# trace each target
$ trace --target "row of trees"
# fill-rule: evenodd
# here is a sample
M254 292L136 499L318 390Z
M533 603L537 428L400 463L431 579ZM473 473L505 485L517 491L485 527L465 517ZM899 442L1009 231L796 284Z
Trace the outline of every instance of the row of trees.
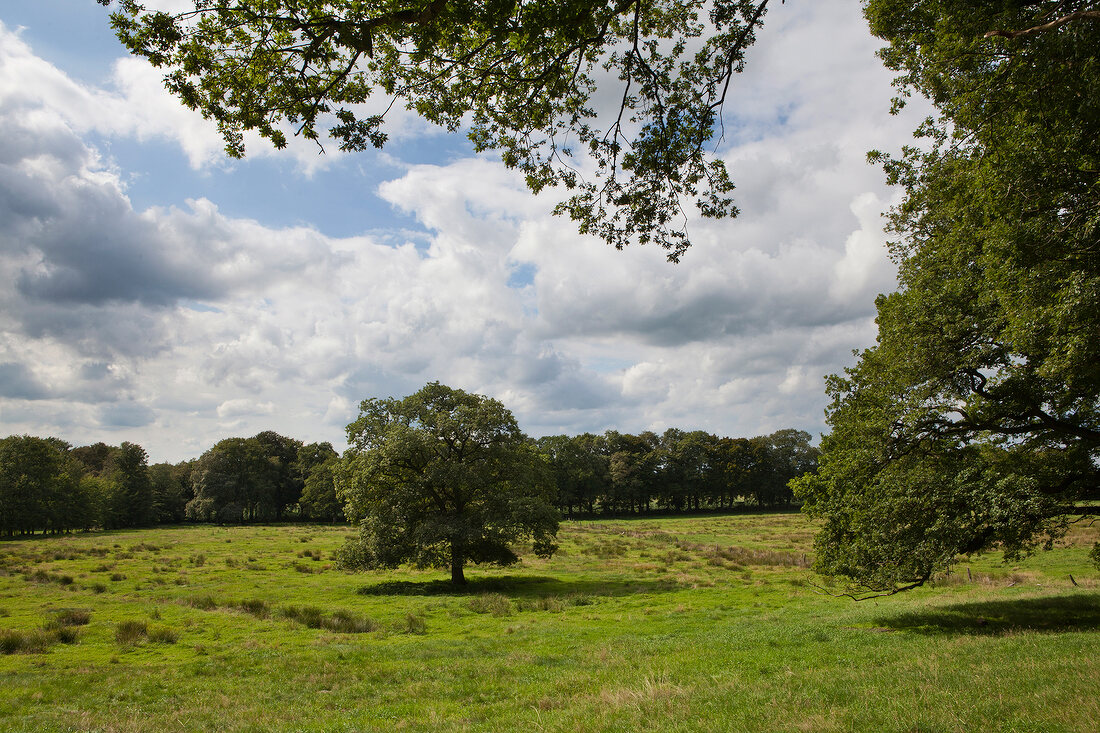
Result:
M195 462L190 477L193 496L186 504L183 518L194 521L231 523L273 521L295 518L335 521L343 516L332 484L332 470L339 456L330 443L306 443L265 430L252 438L230 438L220 441Z
M732 508L746 504L768 507L791 505L794 497L787 482L816 468L817 449L810 444L811 436L805 431L785 429L766 436L747 438L719 437L710 433L670 428L660 435L648 431L635 435L610 431L598 436L590 433L575 436L557 435L537 439L537 447L549 463L556 488L556 504L567 515L578 513L636 514L653 511L674 512Z
M229 438L218 443L196 460L149 465L146 451L139 445L126 442L114 447L101 442L75 448L61 439L14 435L0 440L0 536L85 530L97 527L110 529L187 521L239 522L296 519L335 521L343 519L342 504L336 497L332 476L339 456L329 443L306 444L267 430L250 438Z
M39 532L62 532L97 527L116 528L188 521L238 523L294 520L343 521L347 496L338 495L336 484L352 459L343 462L331 443L304 443L268 430L250 438L227 438L217 443L196 460L148 465L145 449L131 442L112 447L102 442L74 448L60 439L14 436L0 440L0 532L6 536ZM700 431L667 430L661 435L651 432L559 435L524 441L545 467L550 501L564 514L627 514L728 509L746 503L765 507L791 504L789 480L816 467L816 451L805 431L785 430L755 438L720 437Z
M141 446L127 442L113 447L101 443L74 449L67 443L58 439L27 436L11 436L0 441L0 534L7 536L37 532L58 533L77 529L131 527L151 524L157 518L158 504L163 498L155 491L145 451Z

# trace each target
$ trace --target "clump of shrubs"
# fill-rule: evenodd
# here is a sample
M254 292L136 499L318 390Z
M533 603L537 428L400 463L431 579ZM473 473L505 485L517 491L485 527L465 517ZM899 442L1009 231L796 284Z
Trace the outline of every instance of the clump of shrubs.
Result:
M74 579L71 575L57 574L53 574L41 569L37 569L32 573L25 576L25 580L41 583L48 583L53 582L66 586L74 584Z
M55 628L87 625L90 622L91 612L85 609L63 609L54 613L47 625L48 628Z

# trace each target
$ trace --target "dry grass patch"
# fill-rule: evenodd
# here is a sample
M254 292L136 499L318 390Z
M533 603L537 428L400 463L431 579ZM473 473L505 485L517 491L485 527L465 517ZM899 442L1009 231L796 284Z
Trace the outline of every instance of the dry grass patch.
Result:
M665 674L656 677L648 676L637 686L623 686L611 688L602 688L598 694L598 699L603 705L617 709L625 707L632 707L655 702L670 702L689 693L689 689L671 682Z
M498 617L508 615L513 611L512 603L508 598L501 594L497 593L486 593L471 598L468 605L471 611L482 614L487 613Z

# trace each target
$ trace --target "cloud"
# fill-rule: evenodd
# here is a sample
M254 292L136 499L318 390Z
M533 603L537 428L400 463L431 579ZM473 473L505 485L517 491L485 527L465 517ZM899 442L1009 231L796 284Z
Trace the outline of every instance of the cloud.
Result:
M217 416L224 419L251 416L270 415L275 412L275 405L271 402L258 402L247 399L234 399L223 402L217 409Z
M26 365L13 362L0 363L0 396L24 400L38 400L47 397L49 393Z
M620 253L577 233L572 222L551 216L552 196L530 196L521 179L491 158L467 156L434 165L407 165L378 191L388 205L413 217L421 228L329 237L308 221L291 228L231 215L216 201L198 198L137 210L126 193L126 173L99 153L92 133L176 141L189 161L230 182L250 164L213 165L221 145L200 122L155 90L146 70L120 62L108 88L85 87L40 59L9 31L0 34L0 274L0 405L8 430L61 434L75 443L125 439L143 444L155 459L196 457L220 438L272 429L302 439L335 442L363 398L407 395L431 379L500 398L531 433L681 428L751 436L790 426L819 431L825 402L821 378L851 362L851 350L874 342L874 295L895 287L878 213L895 195L863 160L867 147L890 148L915 125L913 118L888 118L889 77L873 60L874 45L849 1L775 9L736 86L720 154L731 166L743 215L731 222L691 221L692 249L680 265L668 265L660 249L635 247Z
M107 429L118 428L136 428L145 427L153 423L156 418L155 412L147 406L134 403L118 403L100 408L98 412L100 426Z

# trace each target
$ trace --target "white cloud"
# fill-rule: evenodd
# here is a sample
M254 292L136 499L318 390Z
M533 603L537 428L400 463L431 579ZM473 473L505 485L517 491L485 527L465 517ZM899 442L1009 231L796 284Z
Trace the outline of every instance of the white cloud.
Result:
M851 2L774 9L745 76L736 81L723 156L730 164L743 214L734 222L691 222L694 247L679 266L668 265L661 249L635 248L620 253L576 233L572 222L550 216L551 199L529 195L519 177L482 157L411 167L379 189L384 200L415 217L426 231L330 238L308 223L288 228L226 214L215 200L198 199L134 211L118 171L86 139L89 132L176 141L194 166L215 166L222 143L204 122L175 106L138 62L118 62L110 89L85 87L41 60L12 33L0 34L0 279L0 408L5 428L62 435L75 442L135 440L157 459L196 456L219 438L274 429L301 439L342 443L341 429L365 397L407 394L432 379L501 398L530 432L679 427L748 436L786 427L819 429L825 400L821 378L850 362L850 351L873 341L873 296L894 286L877 213L893 195L863 160L867 147L893 147L914 122L887 118L889 75L874 64L873 47Z

